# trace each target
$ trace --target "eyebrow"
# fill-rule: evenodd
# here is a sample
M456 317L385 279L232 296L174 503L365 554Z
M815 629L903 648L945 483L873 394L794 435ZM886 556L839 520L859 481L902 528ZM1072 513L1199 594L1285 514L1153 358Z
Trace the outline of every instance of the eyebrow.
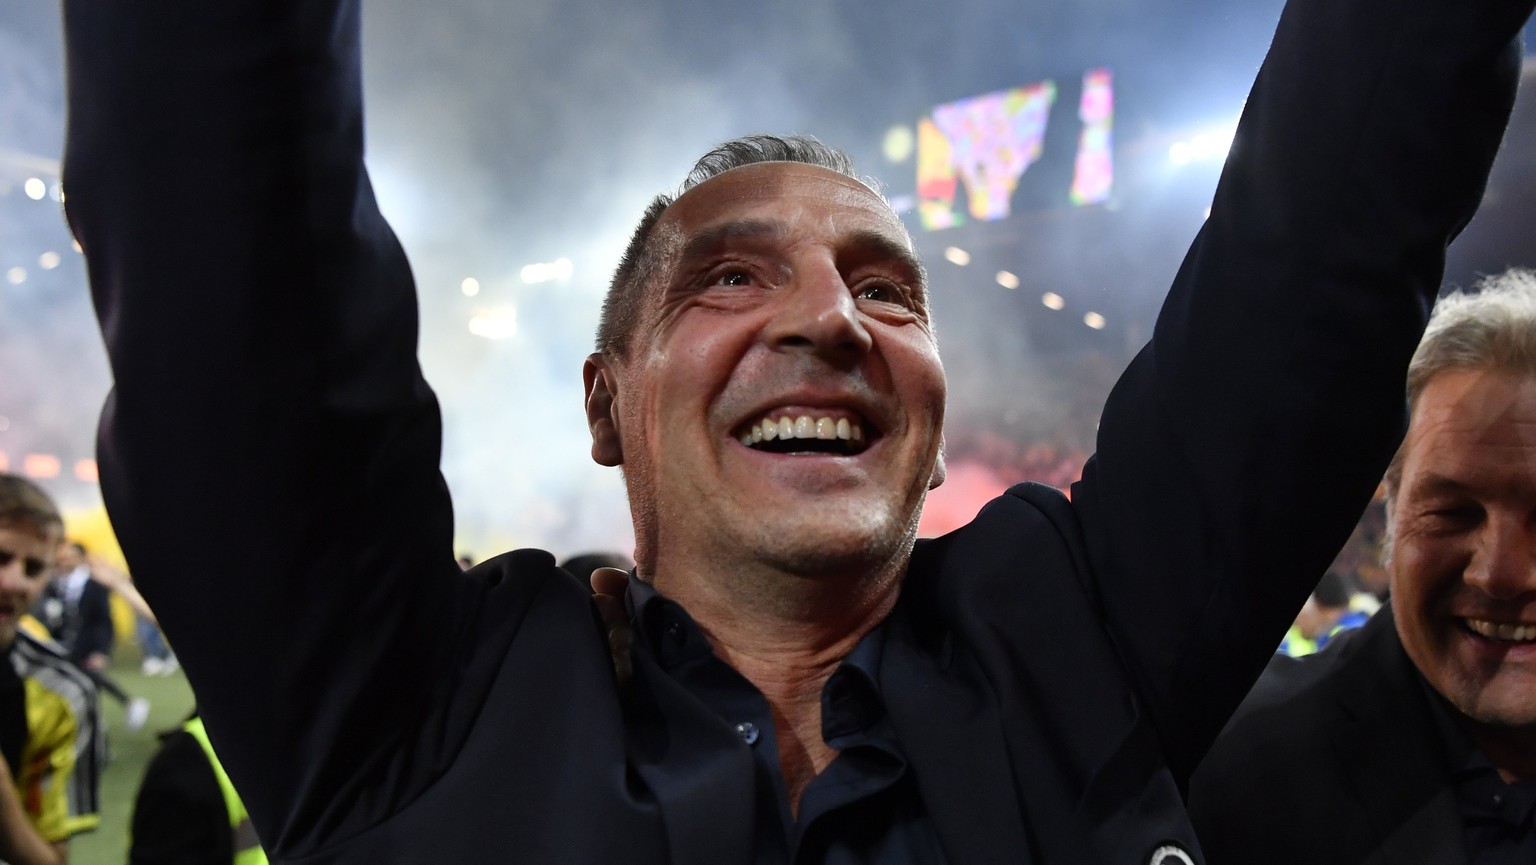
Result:
M749 219L732 221L701 231L685 243L680 254L680 262L686 262L711 256L734 242L744 240L782 240L789 235L788 226L779 221ZM916 287L925 294L927 290L926 270L921 261L910 248L886 235L870 230L856 230L840 242L858 253L869 258L894 260L909 274Z
M926 295L927 289L927 278L926 269L916 254L907 246L886 235L867 230L853 232L847 243L858 251L873 258L894 260L907 271L916 288Z
M1457 495L1467 493L1471 488L1468 484L1448 476L1437 473L1428 473L1420 478L1414 485L1413 490L1420 495Z
M680 258L684 261L710 256L734 241L743 240L779 240L787 235L787 227L779 222L760 220L738 220L708 228L689 239L682 248Z

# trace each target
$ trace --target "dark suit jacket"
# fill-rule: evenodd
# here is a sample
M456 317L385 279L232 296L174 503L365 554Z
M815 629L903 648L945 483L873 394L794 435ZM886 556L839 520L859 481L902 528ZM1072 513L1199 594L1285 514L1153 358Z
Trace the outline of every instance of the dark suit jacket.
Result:
M1453 761L1432 717L1426 687L1398 641L1390 608L1382 611L1361 629L1336 639L1326 650L1304 659L1276 658L1193 777L1190 790L1190 812L1212 865L1295 865L1464 865L1466 853L1453 776Z
M438 470L440 414L416 364L414 296L408 265L374 203L363 168L356 6L344 0L165 0L147 5L68 0L65 10L71 80L67 210L86 253L116 382L101 423L101 484L124 549L184 662L211 734L275 862L746 863L752 852L751 756L734 732L640 654L631 688L618 688L587 590L536 550L508 554L462 574L453 561L451 507ZM1209 219L1180 271L1152 340L1117 385L1101 421L1099 450L1069 502L1055 491L1023 486L996 500L966 529L917 546L880 669L881 691L950 862L1145 863L1165 844L1195 848L1178 789L1264 663L1376 484L1402 430L1402 376L1441 276L1444 246L1475 208L1513 96L1517 53L1507 50L1531 0L1292 0L1252 95ZM216 577L191 563L224 562Z
M80 665L90 655L97 652L110 655L115 643L115 628L111 618L110 589L93 579L85 581L79 600L71 606L65 598L61 580L52 580L46 588L42 600L45 605L58 607L58 616L44 618L55 640L65 647L71 660Z

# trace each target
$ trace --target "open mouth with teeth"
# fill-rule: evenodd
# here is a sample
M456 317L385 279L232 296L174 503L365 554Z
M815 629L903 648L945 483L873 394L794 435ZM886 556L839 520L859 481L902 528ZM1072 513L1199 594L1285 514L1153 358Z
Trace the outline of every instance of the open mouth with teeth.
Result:
M1470 631L1490 640L1505 643L1536 643L1536 624L1522 625L1494 622L1486 620L1468 618L1462 621Z
M736 436L741 443L756 450L779 454L854 455L866 450L870 439L861 420L847 417L803 415L793 416L775 416L769 415L739 430Z

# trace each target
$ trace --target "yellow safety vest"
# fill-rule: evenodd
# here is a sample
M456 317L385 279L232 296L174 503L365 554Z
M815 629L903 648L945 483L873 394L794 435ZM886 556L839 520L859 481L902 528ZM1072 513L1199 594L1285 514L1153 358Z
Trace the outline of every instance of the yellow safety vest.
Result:
M1287 632L1279 648L1279 652L1295 657L1301 657L1315 653L1317 649L1316 641L1310 640L1303 636L1299 628L1292 626Z
M184 723L183 728L199 742L218 781L228 813L233 836L235 853L232 865L268 865L268 860L253 827L243 803L213 750L201 718L195 717Z

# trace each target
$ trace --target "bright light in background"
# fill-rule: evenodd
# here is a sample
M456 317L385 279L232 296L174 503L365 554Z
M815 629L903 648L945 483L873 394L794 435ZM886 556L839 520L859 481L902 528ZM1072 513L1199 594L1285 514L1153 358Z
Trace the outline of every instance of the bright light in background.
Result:
M1053 292L1046 292L1042 297L1042 304L1048 308L1059 311L1063 309L1065 305L1064 299L1060 295Z
M78 459L74 465L74 475L78 480L88 483L95 483L99 481L99 473L97 464L94 459Z
M1084 324L1093 329L1100 330L1104 328L1106 324L1105 318L1097 312L1089 312L1083 317Z
M32 200L40 200L47 195L47 186L44 181L36 177L30 177L25 181L23 186L25 194Z
M502 307L498 309L475 313L468 322L468 330L473 335L495 340L505 339L516 335L518 330L516 309L512 307Z
M1175 165L1184 165L1193 162L1225 158L1230 150L1235 137L1236 125L1235 121L1230 124L1218 127L1213 127L1184 140L1178 141L1171 145L1168 152L1170 161Z
M481 287L479 281L473 277L468 277L463 280L460 287L462 294L467 297L474 297L478 295Z
M1010 290L1019 288L1020 283L1019 277L1011 272L1007 271L999 271L996 275L996 282L1001 286Z
M520 275L523 282L530 285L559 280L565 280L570 278L573 272L573 263L567 258L562 257L553 262L531 264L521 268Z
M905 162L912 154L915 147L915 137L911 127L904 125L897 125L889 128L885 133L882 143L883 156L892 164Z
M38 261L40 267L44 270L51 270L59 266L61 262L61 256L56 252L52 251L48 251L40 255Z
M953 246L945 248L944 255L945 259L958 266L965 266L969 264L971 260L970 254L964 250Z
M83 253L83 249L78 240L72 240L72 246L73 250L77 253Z
M17 266L9 269L6 273L6 279L9 284L14 285L19 285L25 282L27 278L27 270L23 267Z
M22 470L25 475L35 478L54 478L60 474L61 466L59 459L55 456L50 454L32 453L26 455L23 459Z

